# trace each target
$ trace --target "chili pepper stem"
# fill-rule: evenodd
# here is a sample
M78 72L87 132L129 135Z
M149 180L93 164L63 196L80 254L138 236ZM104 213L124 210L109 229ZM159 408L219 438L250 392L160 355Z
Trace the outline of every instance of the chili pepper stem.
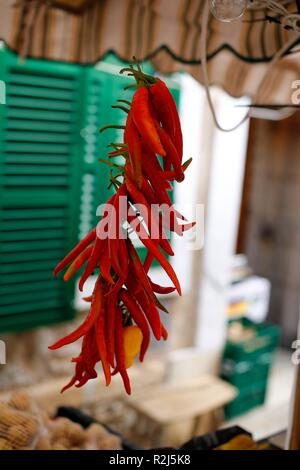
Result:
M99 129L100 134L101 133L106 130L109 129L123 129L124 131L125 127L126 126L120 125L106 125Z

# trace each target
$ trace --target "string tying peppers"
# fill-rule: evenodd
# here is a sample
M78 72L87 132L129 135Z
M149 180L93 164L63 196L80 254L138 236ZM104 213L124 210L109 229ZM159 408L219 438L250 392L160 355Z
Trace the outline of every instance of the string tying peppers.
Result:
M109 160L102 160L110 166L110 187L114 187L116 191L107 202L100 222L57 266L54 271L55 276L65 269L64 280L68 280L84 267L79 283L79 288L82 292L86 280L93 274L97 275L93 293L83 299L91 304L88 316L78 328L49 347L52 351L82 339L80 354L71 360L75 365L75 372L69 383L63 388L62 392L72 386L81 387L88 381L97 377L96 365L101 364L106 384L109 385L114 375L120 373L126 392L131 394L131 386L127 370L132 364L137 354L142 362L150 343L151 332L157 340L166 340L168 335L159 315L167 311L157 298L157 294L161 295L168 294L176 290L181 294L181 288L175 272L166 256L174 255L166 234L167 230L181 235L194 226L195 222L187 223L186 218L174 209L168 193L174 181L183 182L185 172L191 162L191 158L182 164L182 133L176 106L171 94L163 81L143 73L138 63L137 68L131 67L120 71L134 77L136 89L131 103L126 100L117 100L123 104L113 105L126 113L126 126L109 125L101 129L116 128L123 130L123 143L112 143L108 154ZM158 261L173 285L166 287L154 283L149 276L149 270L154 260ZM131 240L133 233L140 239L147 251L145 262L141 260ZM114 164L111 158L124 157L124 165ZM126 199L126 206L122 208L122 198ZM114 218L110 214L111 206L114 210Z

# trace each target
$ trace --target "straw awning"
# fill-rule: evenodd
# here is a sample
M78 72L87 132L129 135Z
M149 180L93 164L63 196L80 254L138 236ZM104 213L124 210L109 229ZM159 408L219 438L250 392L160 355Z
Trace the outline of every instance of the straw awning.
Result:
M165 72L186 69L199 81L203 80L200 64L201 60L201 20L206 0L30 0L2 0L0 8L0 36L11 49L24 56L87 64L95 63L109 51L114 51L118 56L129 62L134 54L140 59L151 59L158 70ZM267 10L261 9L249 9L242 19L231 23L223 23L217 20L211 15L208 22L207 45L208 71L210 83L215 83L221 86L233 96L250 95L254 97L259 80L264 74L269 61L291 37L291 29L283 27L277 15L273 21L266 21L266 15L272 16ZM300 77L300 63L292 53L287 59L282 59L273 69L260 97L263 102L290 102L291 82ZM280 2L293 13L297 12L296 0ZM294 46L299 42L296 36Z

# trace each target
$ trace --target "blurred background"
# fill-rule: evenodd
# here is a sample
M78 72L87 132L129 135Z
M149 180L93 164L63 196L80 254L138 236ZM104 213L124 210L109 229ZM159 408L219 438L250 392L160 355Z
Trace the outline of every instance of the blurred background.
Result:
M2 41L0 52L0 81L4 83L5 101L0 107L0 337L6 349L6 359L0 366L0 396L4 399L17 389L25 389L51 416L60 405L79 408L141 447L178 446L191 438L232 424L241 426L251 432L257 440L287 429L295 364L291 361L299 320L300 248L299 229L300 173L298 131L299 113L265 107L253 109L252 117L234 131L225 133L216 128L206 98L205 88L182 67L172 74L161 74L150 61L143 61L143 70L161 76L169 86L180 112L184 141L184 158L194 157L184 182L174 188L173 199L192 220L197 203L203 206L205 224L197 227L201 245L192 250L188 238L173 240L175 257L172 261L183 287L182 298L170 294L165 302L171 314L163 318L169 332L169 341L163 344L153 342L144 365L135 364L129 371L134 394L128 399L118 376L107 389L101 377L88 383L81 389L72 389L60 396L59 391L74 372L70 360L80 352L78 343L51 353L47 347L82 321L87 312L87 305L78 294L75 281L67 284L52 275L54 266L97 222L96 209L107 200L108 168L97 159L105 157L108 143L120 140L115 129L99 135L99 128L108 123L123 123L122 113L110 107L118 98L130 99L132 92L122 90L130 81L118 72L127 63L111 52L92 65L30 57L22 59ZM216 112L225 128L233 126L242 119L252 100L248 94L234 98L220 87L212 86L211 95ZM155 265L150 274L154 281L166 282L160 267ZM92 281L86 284L85 294L91 294ZM186 409L180 400L186 394Z

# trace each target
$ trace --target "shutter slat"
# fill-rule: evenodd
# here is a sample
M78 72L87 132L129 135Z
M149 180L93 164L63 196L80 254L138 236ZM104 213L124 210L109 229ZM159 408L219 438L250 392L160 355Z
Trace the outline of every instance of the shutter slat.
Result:
M69 160L67 155L37 154L33 155L24 153L20 154L10 153L4 155L3 160L4 164L17 164L21 163L32 164L37 165L35 164L41 165L45 164L50 165L55 165L56 167L60 165L67 165Z
M21 313L31 313L37 311L43 311L43 309L56 308L60 308L64 306L64 302L63 298L52 298L45 300L40 300L40 299L35 302L26 302L19 304L11 304L5 307L2 307L3 313L5 315L13 315Z
M7 266L14 263L14 265L18 264L22 262L27 262L31 263L35 261L49 260L53 258L58 260L63 257L64 253L63 250L53 250L47 247L47 249L42 251L37 250L31 251L27 251L15 253L2 253L1 258L1 262L3 267Z
M22 97L39 98L52 99L66 101L73 101L74 97L74 93L72 91L62 90L56 88L52 89L47 87L39 87L21 84L19 85L14 84L10 84L7 88L7 92L9 96L14 96L14 97L18 96Z
M31 302L37 304L42 301L54 300L62 302L64 293L63 289L59 289L55 288L52 292L51 290L37 289L31 292L24 292L20 293L19 285L12 300L13 293L11 294L2 295L0 299L0 306L4 311L8 309L12 303L13 299L13 308L22 306L20 304Z
M3 244L0 248L0 253L16 253L26 251L28 254L32 251L43 250L49 250L60 249L62 253L64 248L64 242L60 239L52 239L48 240L40 241L19 242L21 241L8 243Z
M69 173L68 167L64 166L61 167L41 165L9 165L5 170L5 175L38 175L42 176L47 175L68 175Z
M4 278L4 276L1 278L0 276L0 286L4 287L8 285L13 285L16 289L16 285L21 284L23 284L26 279L27 282L31 282L34 286L37 281L44 280L49 280L53 279L53 275L51 271L48 269L45 271L41 271L43 270L28 272L27 271L26 276L25 278L24 273L7 273Z
M65 231L65 227L61 228L57 227L53 230L48 230L50 229L45 230L44 227L40 230L32 230L31 228L25 231L19 231L21 232L16 231L12 232L9 231L5 232L4 231L0 232L0 242L15 241L19 242L24 241L32 240L33 242L37 241L42 240L61 237L62 239L66 237Z
M48 121L61 122L72 122L72 118L69 112L54 110L45 109L45 110L34 109L22 108L10 106L7 110L7 118L20 119L37 120L37 119L48 122Z
M4 146L4 151L8 152L25 153L29 152L30 153L54 153L52 154L60 153L69 155L70 149L69 145L56 144L48 143L50 144L27 143L21 143L7 142Z
M55 259L51 259L49 255L49 259L41 261L23 262L7 264L1 264L0 269L0 274L4 274L21 273L30 272L40 270L49 270L49 272L52 272L54 266L59 262L60 258Z
M47 76L35 75L27 72L23 73L21 70L17 70L11 69L10 80L11 84L33 85L37 87L43 87L59 89L71 90L76 89L76 83L72 78L67 79Z
M33 129L36 131L42 131L60 133L65 133L67 134L75 130L71 123L42 121L38 121L29 119L25 120L19 119L15 119L11 118L7 123L6 129L11 130L26 130L30 131Z
M35 292L41 290L45 290L50 291L53 289L62 288L61 284L61 280L57 279L53 279L49 280L44 280L34 282L28 282L18 283L17 290L18 288L18 294L30 292ZM0 285L0 296L7 295L16 294L16 288L15 284L6 284L3 286Z
M29 142L34 144L36 142L49 143L65 143L70 144L72 141L72 136L68 133L60 134L44 132L16 131L8 131L7 134L7 138L6 138L8 142Z
M52 110L71 111L77 108L71 102L59 100L43 99L39 99L20 97L12 96L8 95L6 104L9 106L13 106L18 108L37 109Z

